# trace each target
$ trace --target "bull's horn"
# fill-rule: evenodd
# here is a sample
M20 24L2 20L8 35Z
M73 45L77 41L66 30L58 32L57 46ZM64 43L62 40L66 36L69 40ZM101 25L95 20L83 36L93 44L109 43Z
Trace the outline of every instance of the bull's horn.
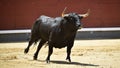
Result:
M82 18L89 16L90 12L90 9L88 9L88 12L84 14L79 14L79 16L84 17Z
M68 14L65 14L65 9L66 11L67 7L65 7L62 13L62 17L68 16Z

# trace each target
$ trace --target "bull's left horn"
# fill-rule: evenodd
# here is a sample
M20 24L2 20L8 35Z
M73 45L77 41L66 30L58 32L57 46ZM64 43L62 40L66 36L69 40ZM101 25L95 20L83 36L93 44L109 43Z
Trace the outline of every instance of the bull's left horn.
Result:
M64 14L66 9L68 8L66 7L65 7L62 13L62 17L68 16L68 14Z
M90 9L88 9L88 12L84 14L80 14L78 15L84 18L88 16L89 16L90 12Z

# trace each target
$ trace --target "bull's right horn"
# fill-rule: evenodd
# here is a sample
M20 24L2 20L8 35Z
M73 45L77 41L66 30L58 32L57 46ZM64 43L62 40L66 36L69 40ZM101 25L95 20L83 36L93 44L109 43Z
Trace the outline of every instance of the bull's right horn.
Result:
M90 12L90 9L88 9L88 12L84 14L80 14L78 15L84 18L88 16L89 16Z
M65 7L62 13L62 17L68 16L68 14L65 14L65 9L66 11L67 7Z

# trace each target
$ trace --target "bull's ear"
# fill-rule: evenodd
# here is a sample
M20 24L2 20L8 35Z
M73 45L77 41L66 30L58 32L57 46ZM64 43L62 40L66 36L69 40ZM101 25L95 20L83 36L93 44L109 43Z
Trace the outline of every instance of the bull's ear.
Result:
M84 17L80 16L79 15L79 19L82 19Z
M65 16L64 19L69 20L69 17L67 16Z
M64 19L68 21L68 22L72 20L70 19L73 18L69 16L65 16Z

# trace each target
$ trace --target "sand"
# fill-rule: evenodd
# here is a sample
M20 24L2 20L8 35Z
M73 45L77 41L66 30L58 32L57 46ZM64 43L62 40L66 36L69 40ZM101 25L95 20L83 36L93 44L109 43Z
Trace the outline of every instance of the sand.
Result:
M61 49L56 49L55 47L53 53L51 57L51 61L48 65L45 60L47 56L48 52L48 47L44 48L46 47L43 46L40 52L39 53L38 60L33 60L33 56L35 51L36 51L37 45L33 45L30 49L29 53L28 54L24 54L24 50L27 46L28 42L24 42L6 43L0 43L0 68L119 68L120 66L120 39L103 39L99 40L75 40L74 47L72 49L71 58L72 62L70 64L69 62L65 60L66 56L66 47Z

